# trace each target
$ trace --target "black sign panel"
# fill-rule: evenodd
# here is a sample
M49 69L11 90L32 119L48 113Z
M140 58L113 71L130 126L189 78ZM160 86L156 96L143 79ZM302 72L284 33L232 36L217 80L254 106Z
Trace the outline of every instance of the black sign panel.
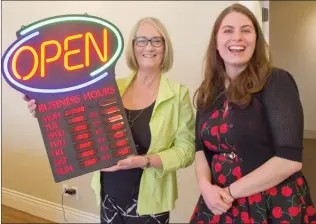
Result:
M2 73L6 81L11 87L36 100L37 108L36 114L55 181L59 182L91 172L115 165L117 161L137 153L122 102L115 79L114 67L123 50L123 39L121 33L113 24L100 18L86 15L66 15L53 17L30 24L17 32L18 39L9 47L2 58Z

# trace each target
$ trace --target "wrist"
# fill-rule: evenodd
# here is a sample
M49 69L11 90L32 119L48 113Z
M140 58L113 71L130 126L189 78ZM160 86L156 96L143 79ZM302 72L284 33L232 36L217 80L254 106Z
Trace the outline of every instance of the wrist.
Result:
M232 198L236 199L239 197L236 196L235 187L234 189L233 184L229 185L227 188L228 192Z
M203 192L205 190L210 188L211 185L212 187L212 185L209 179L205 178L204 178L200 180L199 183L199 187L201 192Z
M151 167L151 160L149 156L150 155L143 155L142 158L142 162L143 160L141 168L143 168L143 169Z
M234 199L236 199L231 192L231 186L230 184L227 188L227 190L230 196Z

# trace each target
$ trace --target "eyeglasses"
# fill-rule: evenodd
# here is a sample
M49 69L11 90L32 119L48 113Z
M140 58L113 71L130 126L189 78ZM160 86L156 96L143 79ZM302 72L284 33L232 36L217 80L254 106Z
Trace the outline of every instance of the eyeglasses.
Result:
M164 41L165 40L161 37L154 37L150 39L148 39L145 37L137 37L134 39L134 43L135 42L137 46L142 47L148 46L147 45L149 41L153 47L159 47L163 45Z

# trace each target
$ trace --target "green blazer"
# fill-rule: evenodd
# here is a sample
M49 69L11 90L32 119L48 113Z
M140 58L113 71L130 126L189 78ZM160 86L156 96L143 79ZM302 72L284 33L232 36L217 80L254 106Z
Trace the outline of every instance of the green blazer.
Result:
M174 82L166 78L165 75L161 75L160 86L156 101L150 121L151 143L147 154L156 154L160 156L164 168L150 168L144 169L141 179L138 200L138 205L137 210L140 215L155 214L170 211L175 207L175 202L178 197L176 170L179 168L183 168L187 167L193 163L195 156L195 147L194 143L195 137L194 133L195 121L195 116L192 105L188 88ZM97 203L99 206L101 201L100 194L100 171L96 171L93 176L91 185L95 192ZM121 96L130 84L136 74L134 72L126 78L117 79L117 83Z

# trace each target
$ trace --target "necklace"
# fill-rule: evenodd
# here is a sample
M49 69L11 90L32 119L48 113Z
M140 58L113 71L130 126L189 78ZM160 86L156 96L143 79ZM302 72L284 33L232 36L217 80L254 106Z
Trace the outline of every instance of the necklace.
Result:
M130 128L133 126L134 122L140 115L142 113L144 109L142 109L137 115L134 119L131 120L131 110L129 110L129 115L128 113L129 117L128 115L128 120Z

